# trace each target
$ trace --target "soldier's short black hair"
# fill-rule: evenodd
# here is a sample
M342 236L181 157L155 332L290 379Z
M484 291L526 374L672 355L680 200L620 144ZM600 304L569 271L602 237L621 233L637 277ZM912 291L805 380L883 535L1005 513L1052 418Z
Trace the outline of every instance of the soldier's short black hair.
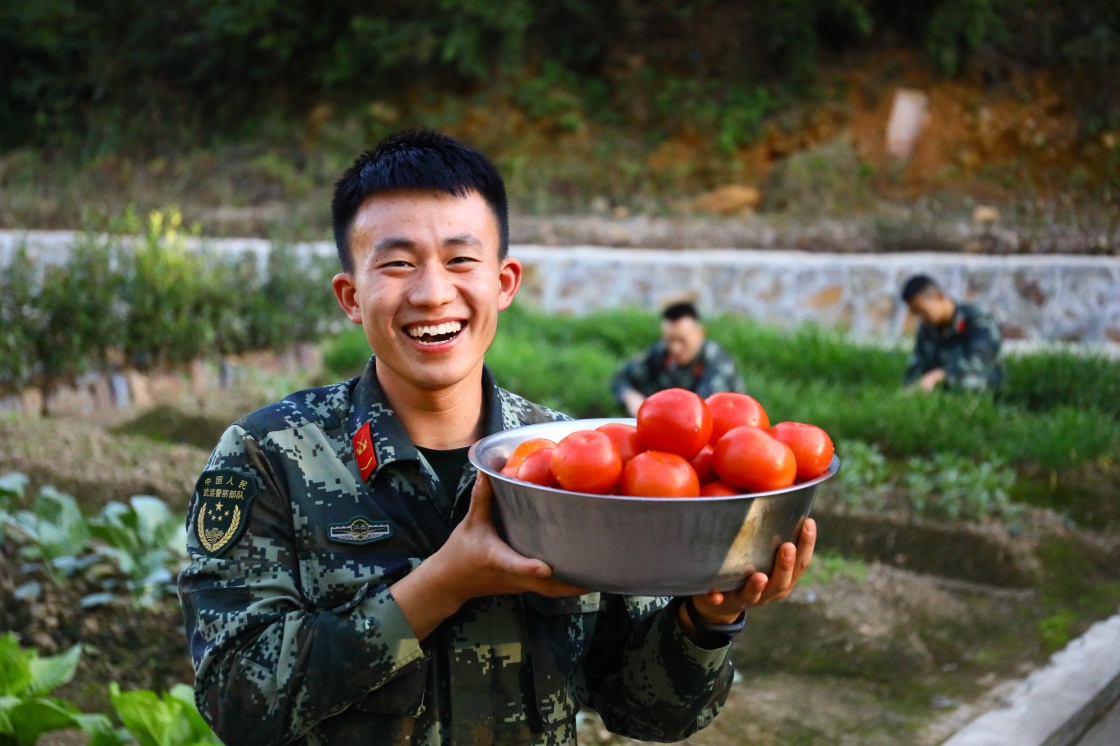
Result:
M699 321L700 317L699 312L693 303L689 302L678 302L670 305L665 308L662 313L662 319L666 321L674 322L686 317Z
M356 214L366 198L375 193L400 189L437 190L460 198L475 190L485 200L497 220L499 229L499 256L504 259L508 254L508 205L504 183L496 167L484 154L445 134L429 129L409 129L383 139L373 149L363 152L336 182L331 205L333 231L339 260L345 272L353 270L350 233Z
M901 297L904 303L909 303L914 299L923 294L932 290L941 292L940 286L934 279L927 275L923 274L918 274L911 277L905 282L901 291Z

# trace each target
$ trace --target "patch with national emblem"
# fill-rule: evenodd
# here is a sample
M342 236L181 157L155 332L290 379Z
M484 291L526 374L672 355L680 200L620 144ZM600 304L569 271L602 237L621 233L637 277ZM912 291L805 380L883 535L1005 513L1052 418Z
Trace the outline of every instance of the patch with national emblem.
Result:
M256 478L230 469L218 469L203 472L196 486L197 514L192 522L192 528L202 549L208 556L215 557L234 544L244 531L248 521L251 504L257 493Z

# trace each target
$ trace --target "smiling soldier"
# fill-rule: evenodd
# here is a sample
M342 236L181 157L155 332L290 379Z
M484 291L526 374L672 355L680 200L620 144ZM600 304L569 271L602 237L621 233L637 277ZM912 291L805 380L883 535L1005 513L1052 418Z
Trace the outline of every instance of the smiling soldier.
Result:
M342 272L332 280L336 298L350 320L362 326L374 354L363 373L353 380L296 393L241 419L225 432L198 482L187 518L191 563L179 579L200 712L228 744L574 744L576 711L584 704L597 710L609 729L638 739L679 740L710 722L725 701L733 677L728 655L732 635L741 628L747 607L786 597L812 557L816 526L807 520L799 546L780 546L772 578L756 573L738 591L683 599L625 597L584 591L554 580L547 564L520 555L500 539L491 520L491 490L467 460L467 448L485 434L562 417L500 388L482 361L497 329L499 311L509 306L521 282L521 264L508 255L507 207L503 181L487 158L451 138L429 131L409 131L388 139L358 158L337 183L331 209ZM214 484L232 485L219 509Z

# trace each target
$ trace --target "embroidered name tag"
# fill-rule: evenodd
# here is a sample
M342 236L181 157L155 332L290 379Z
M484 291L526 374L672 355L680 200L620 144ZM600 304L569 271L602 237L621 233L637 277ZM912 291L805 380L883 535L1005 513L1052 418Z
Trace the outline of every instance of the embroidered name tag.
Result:
M329 528L329 536L330 540L344 543L357 544L371 543L391 536L393 532L392 525L386 521L373 522L363 517L359 516L352 519L347 524L332 524Z

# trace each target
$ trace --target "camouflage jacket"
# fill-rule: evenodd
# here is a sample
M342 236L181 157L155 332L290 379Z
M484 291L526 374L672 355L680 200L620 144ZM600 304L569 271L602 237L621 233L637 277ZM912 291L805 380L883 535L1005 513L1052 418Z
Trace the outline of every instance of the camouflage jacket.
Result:
M746 393L745 385L732 358L719 344L710 339L705 339L694 361L686 366L679 366L670 360L665 342L660 340L628 361L612 378L611 389L616 400L622 405L622 392L630 387L645 396L669 388L682 388L690 390L705 398L714 393L724 391Z
M950 324L935 326L924 322L920 324L913 352L904 375L904 386L914 383L926 372L939 368L945 371L944 387L948 390L997 390L1003 385L1004 369L1000 356L1001 336L998 324L991 314L971 305L958 303Z
M436 474L409 439L380 390L371 362L362 376L343 383L299 392L241 419L223 434L195 488L188 515L189 567L180 574L179 591L195 673L196 704L217 734L232 746L262 744L575 744L575 714L585 704L597 710L611 730L644 740L677 741L710 722L725 701L733 677L727 647L708 651L686 640L666 599L599 594L553 599L531 594L484 597L470 602L419 643L387 587L437 550L466 511L476 471L466 464L453 502L441 498ZM486 430L491 432L562 417L499 388L485 370Z

